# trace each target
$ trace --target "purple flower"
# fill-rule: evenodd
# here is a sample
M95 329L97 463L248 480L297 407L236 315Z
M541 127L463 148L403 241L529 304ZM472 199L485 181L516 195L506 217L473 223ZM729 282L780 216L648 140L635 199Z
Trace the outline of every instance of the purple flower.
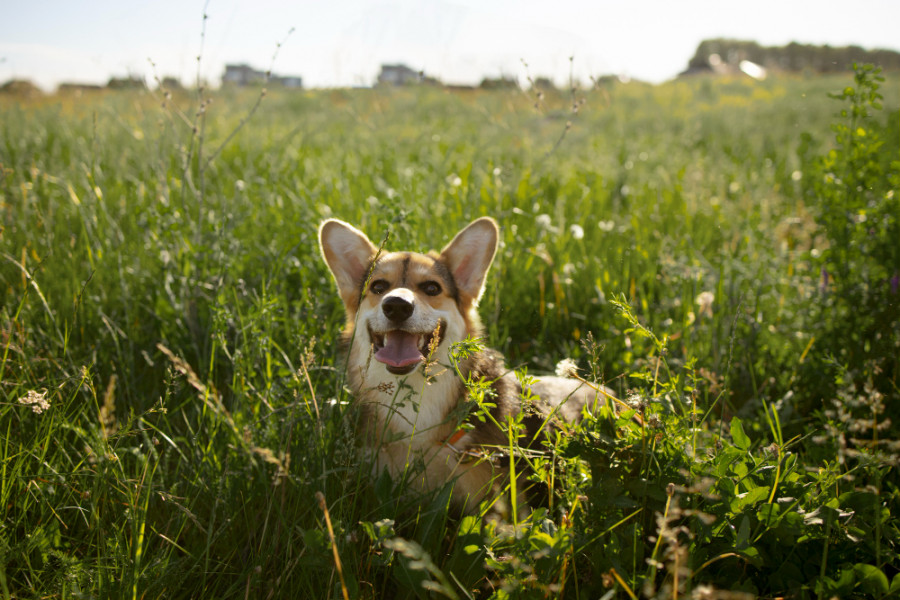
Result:
M893 276L890 280L890 289L891 295L896 295L898 292L898 288L900 288L900 274L896 273Z

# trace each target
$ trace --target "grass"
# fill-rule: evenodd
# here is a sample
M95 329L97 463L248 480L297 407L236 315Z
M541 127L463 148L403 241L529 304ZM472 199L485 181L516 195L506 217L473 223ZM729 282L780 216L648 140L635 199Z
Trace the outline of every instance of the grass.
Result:
M829 238L817 219L816 160L836 148L831 127L841 106L826 95L853 82L838 78L693 79L652 86L633 82L575 94L585 100L575 115L570 93L549 93L535 109L533 96L517 91L447 93L433 88L269 92L249 123L232 135L259 98L257 92L215 91L200 114L196 96L122 93L28 101L0 97L0 343L0 592L5 598L304 597L684 597L721 589L768 597L887 596L899 590L896 450L897 356L867 354L870 366L857 368L829 338L856 340L824 327L830 305L821 280ZM564 356L576 360L582 375L614 387L646 424L604 409L532 461L538 478L558 484L548 506L525 517L517 530L447 514L447 489L424 501L403 496L387 478L371 481L352 439L354 411L341 374L341 306L316 245L316 226L326 216L342 217L393 248L438 248L468 221L485 213L499 219L503 240L481 304L487 340L521 370L547 373ZM871 126L884 134L878 156L898 160L896 86L885 86L884 109ZM897 317L878 324L889 344L899 344Z

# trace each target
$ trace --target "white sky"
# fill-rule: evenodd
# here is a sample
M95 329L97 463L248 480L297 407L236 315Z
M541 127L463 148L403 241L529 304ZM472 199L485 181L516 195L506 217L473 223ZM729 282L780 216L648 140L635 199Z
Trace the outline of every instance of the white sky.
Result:
M226 62L244 62L279 74L301 76L308 87L371 85L382 63L402 63L449 83L477 83L485 76L508 75L524 79L526 72L534 77L549 76L560 84L567 80L573 55L575 76L585 82L590 75L619 74L654 82L670 79L683 70L701 40L720 36L755 41L768 46L791 42L900 49L900 0L756 0L744 3L721 0L517 0L209 0L201 66L203 78L218 86ZM205 0L0 0L0 81L25 77L50 90L62 81L104 83L112 76L138 75L152 79L154 72L147 59L153 59L159 77L174 76L187 83L196 80ZM279 42L283 42L273 66L272 59Z

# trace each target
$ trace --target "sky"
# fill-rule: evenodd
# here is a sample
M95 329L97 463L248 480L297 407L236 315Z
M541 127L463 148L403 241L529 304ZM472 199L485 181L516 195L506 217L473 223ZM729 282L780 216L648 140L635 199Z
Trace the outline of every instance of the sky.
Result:
M755 41L763 45L783 45L792 42L900 50L900 0L756 0L745 3L726 0L595 0L591 1L541 0L152 0L0 0L0 82L15 78L29 79L49 92L62 81L105 84L110 77L137 76L148 80L172 76L189 85L200 77L218 86L226 63L244 63L282 75L299 75L307 87L369 86L374 82L382 64L402 63L447 83L476 84L484 77L548 77L562 85L572 76L582 82L601 75L614 74L656 83L671 79L682 71L702 40L721 37Z

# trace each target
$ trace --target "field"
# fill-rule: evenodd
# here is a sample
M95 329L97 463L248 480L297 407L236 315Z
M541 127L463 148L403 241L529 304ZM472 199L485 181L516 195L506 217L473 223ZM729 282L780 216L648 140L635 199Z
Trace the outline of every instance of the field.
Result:
M429 87L319 91L120 92L34 99L0 98L0 592L3 598L386 598L886 597L900 593L900 479L897 474L900 355L900 100L896 78L859 69L855 77L683 80L657 86L616 82L585 91L447 91ZM497 218L503 237L481 304L487 345L500 349L522 374L552 372L560 359L573 358L583 377L609 384L633 409L618 416L607 406L533 460L537 478L553 485L548 502L513 525L448 514L446 489L432 498L411 498L385 477L373 481L353 441L354 409L341 371L343 309L317 247L316 226L331 215L349 221L389 248L438 249L462 226L482 214Z

